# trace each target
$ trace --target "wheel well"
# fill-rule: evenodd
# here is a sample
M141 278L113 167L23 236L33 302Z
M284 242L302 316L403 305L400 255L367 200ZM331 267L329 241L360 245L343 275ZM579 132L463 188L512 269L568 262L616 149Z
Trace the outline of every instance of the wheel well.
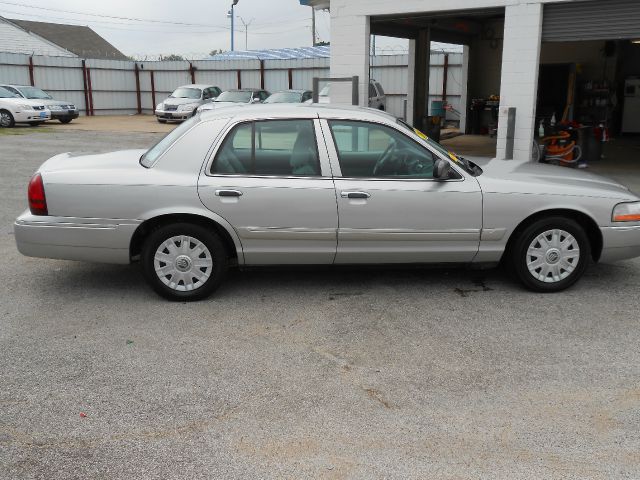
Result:
M598 261L602 252L603 244L602 234L596 222L588 215L578 211L567 209L552 209L538 212L528 217L520 223L512 233L508 241L503 258L507 255L521 232L534 222L546 217L558 216L574 220L583 227L590 243L592 257L594 261Z
M130 244L130 258L134 258L140 255L144 241L151 232L161 226L175 223L186 222L212 229L220 236L231 258L237 258L237 252L233 240L227 230L214 220L199 215L189 214L168 214L152 218L142 223L135 231Z

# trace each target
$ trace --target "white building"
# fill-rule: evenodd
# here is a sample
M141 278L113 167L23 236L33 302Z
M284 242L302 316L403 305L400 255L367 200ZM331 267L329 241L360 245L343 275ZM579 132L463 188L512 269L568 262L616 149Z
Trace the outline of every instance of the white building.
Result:
M369 73L370 38L372 34L409 39L409 119L419 124L428 111L429 43L435 41L463 44L468 61L468 108L473 98L487 98L493 94L499 95L497 158L530 159L535 127L547 116L594 123L603 122L613 130L632 131L636 122L640 125L640 84L636 100L629 100L628 83L640 75L640 0L456 0L308 0L300 2L319 8L329 8L331 15L331 77L359 76L360 104L365 106ZM332 88L332 101L348 103L352 95L346 84L341 88ZM508 112L515 108L515 122L509 130Z

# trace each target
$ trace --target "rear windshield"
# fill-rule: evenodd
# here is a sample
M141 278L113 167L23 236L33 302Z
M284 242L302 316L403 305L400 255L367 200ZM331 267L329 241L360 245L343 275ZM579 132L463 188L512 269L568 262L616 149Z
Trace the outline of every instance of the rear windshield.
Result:
M216 100L218 102L248 103L252 96L252 91L225 91L220 94Z
M140 164L145 167L148 168L152 167L159 157L179 138L194 125L200 121L200 116L192 117L181 124L169 133L140 157Z
M301 100L301 94L296 92L276 92L267 98L267 100L263 103L299 103Z

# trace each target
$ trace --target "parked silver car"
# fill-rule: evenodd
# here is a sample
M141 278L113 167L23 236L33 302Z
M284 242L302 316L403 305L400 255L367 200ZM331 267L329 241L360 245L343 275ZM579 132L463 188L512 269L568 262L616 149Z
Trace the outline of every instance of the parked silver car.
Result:
M71 102L64 100L58 100L48 93L37 87L24 85L0 84L0 86L13 93L20 98L37 101L39 104L44 105L46 109L50 111L50 119L58 120L64 124L70 123L74 119L78 118L79 114L79 109Z
M217 109L221 107L234 106L238 104L245 104L262 103L271 95L267 90L247 88L245 89L233 89L222 92L214 102L203 105L198 108L198 112L213 110Z
M156 106L155 113L158 122L165 123L168 121L182 121L195 115L197 108L202 105L212 102L220 95L221 91L219 87L210 85L196 84L192 84L179 87L166 99L161 103Z
M198 115L179 126L148 150L132 150L96 155L60 154L43 163L31 180L28 189L29 209L15 221L15 237L19 251L30 256L116 263L141 262L145 278L158 293L170 299L200 299L219 287L229 266L288 264L391 264L395 263L494 264L504 260L528 289L545 292L559 291L577 282L591 260L610 261L640 256L640 198L618 183L589 173L540 164L492 160L482 167L454 154L388 114L367 108L339 108L317 105L234 106Z

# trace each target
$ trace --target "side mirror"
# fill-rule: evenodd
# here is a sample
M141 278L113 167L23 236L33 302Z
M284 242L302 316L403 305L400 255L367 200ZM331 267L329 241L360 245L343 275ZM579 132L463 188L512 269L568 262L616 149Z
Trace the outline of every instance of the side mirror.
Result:
M439 158L434 162L433 173L433 178L439 180L445 180L449 179L451 170L450 164L446 161Z

